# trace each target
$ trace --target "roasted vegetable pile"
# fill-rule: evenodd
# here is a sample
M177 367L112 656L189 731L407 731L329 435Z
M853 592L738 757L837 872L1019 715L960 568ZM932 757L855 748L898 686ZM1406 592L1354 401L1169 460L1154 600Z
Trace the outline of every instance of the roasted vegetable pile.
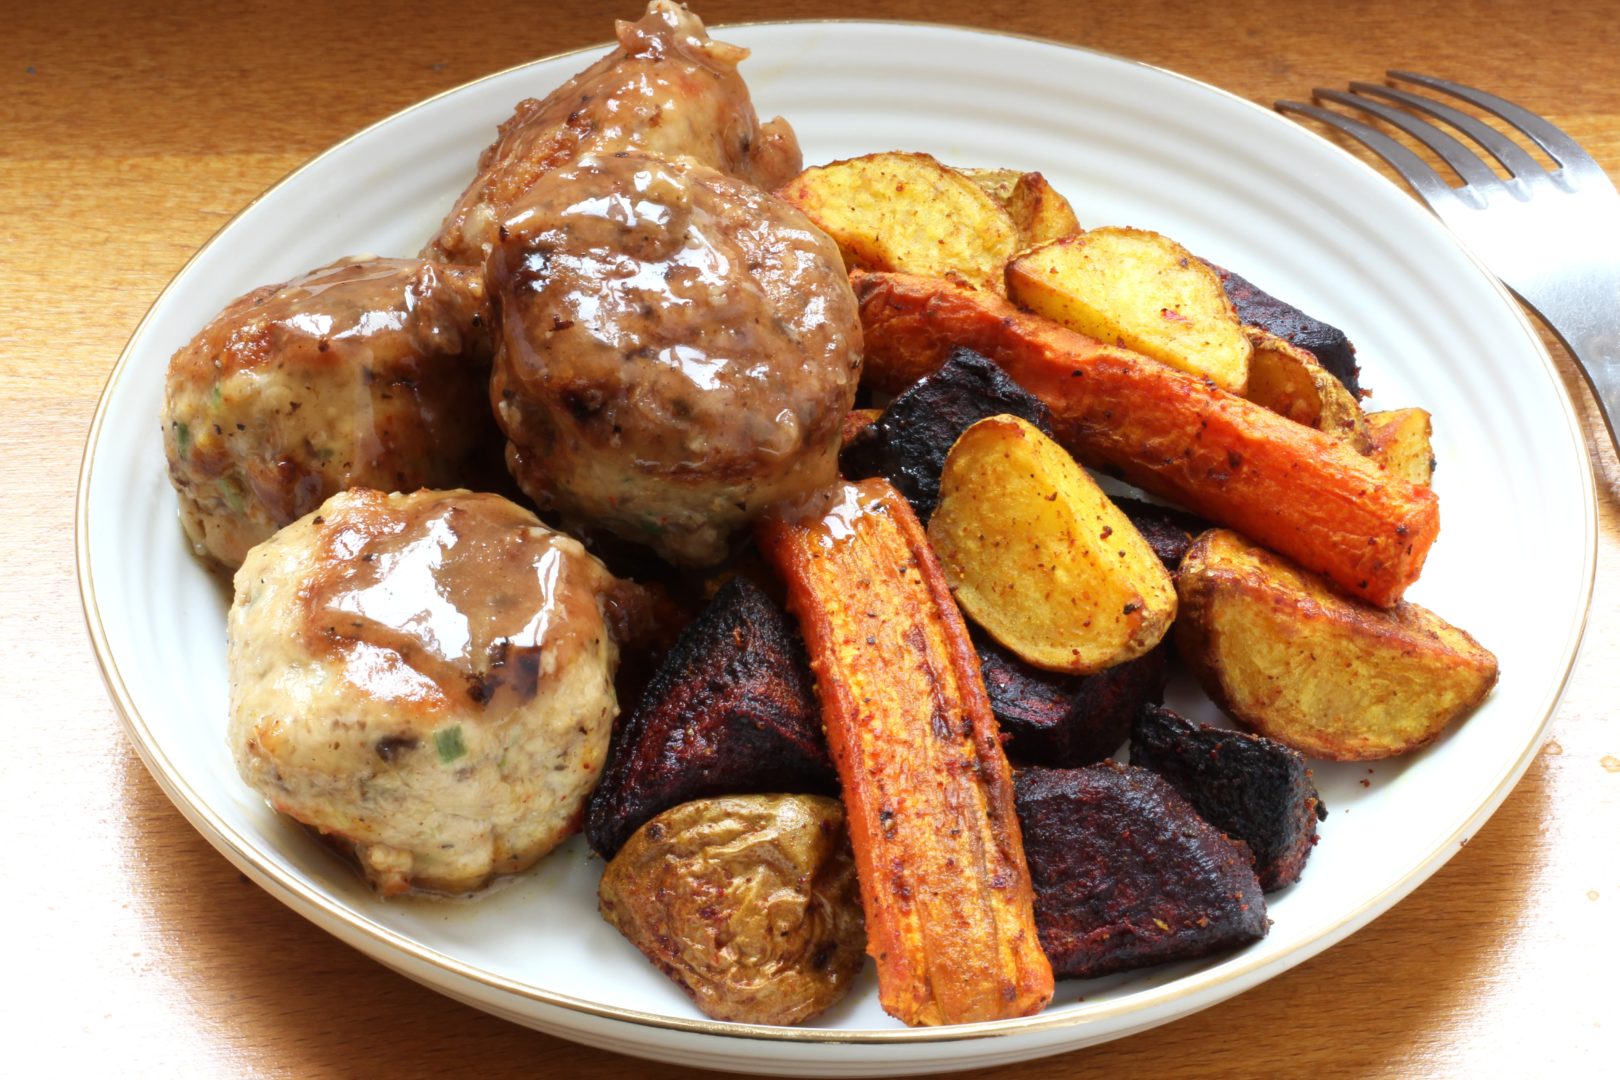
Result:
M808 170L781 191L837 240L854 279L867 344L863 385L886 407L852 411L844 425L840 483L767 516L756 540L793 618L739 578L688 629L621 730L591 814L591 840L605 855L654 811L706 794L840 790L882 1006L908 1024L961 1023L1030 1014L1050 999L1053 978L1093 977L1237 948L1267 933L1265 896L1300 879L1326 817L1308 758L1367 760L1421 747L1482 700L1496 679L1495 659L1466 634L1400 596L1418 576L1439 527L1428 414L1419 408L1364 413L1355 352L1347 336L1155 233L1122 227L1081 231L1071 208L1037 173L952 169L923 154L883 153ZM669 913L628 934L715 1016L764 1015L753 998L673 967L669 943L705 930L666 926ZM1243 730L1191 724L1163 705L1168 673L1183 666ZM1081 465L1121 476L1170 505L1105 491ZM627 889L620 853L603 885Z

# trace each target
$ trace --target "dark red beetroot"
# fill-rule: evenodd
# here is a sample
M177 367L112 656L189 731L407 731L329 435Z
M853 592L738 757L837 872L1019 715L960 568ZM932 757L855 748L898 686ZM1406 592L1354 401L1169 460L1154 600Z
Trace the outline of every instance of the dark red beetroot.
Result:
M1112 501L1132 522L1168 570L1175 571L1199 534L1212 527L1211 523L1188 512L1129 497L1112 497Z
M897 396L873 425L859 433L840 454L840 468L846 478L853 480L882 476L904 495L921 521L926 524L938 501L940 476L949 450L965 428L987 417L1004 414L1018 416L1050 435L1050 413L1046 406L1012 380L996 363L969 349L958 349L936 370Z
M1316 824L1327 817L1303 755L1266 737L1190 723L1168 708L1147 706L1140 711L1131 730L1131 761L1164 777L1208 823L1245 843L1255 855L1257 877L1266 893L1296 882L1316 841Z
M585 836L593 850L610 859L640 825L664 810L688 801L722 795L764 793L837 794L837 782L822 730L809 667L797 630L785 612L751 582L740 575L722 587L706 609L686 627L655 673L638 705L615 729L603 776L586 809Z
M1158 647L1141 657L1090 676L1065 675L1034 668L992 640L983 630L971 629L980 660L981 673L994 714L1007 741L1007 753L1014 762L1054 767L1077 767L1097 762L1113 753L1126 741L1133 721L1146 705L1162 703L1165 683L1164 649Z
M1082 769L1026 769L1015 777L1016 801L1035 893L1035 916L1041 944L1059 977L1093 977L1168 962L1194 959L1261 939L1268 929L1265 902L1245 849L1202 820L1164 780L1143 769L1108 762Z

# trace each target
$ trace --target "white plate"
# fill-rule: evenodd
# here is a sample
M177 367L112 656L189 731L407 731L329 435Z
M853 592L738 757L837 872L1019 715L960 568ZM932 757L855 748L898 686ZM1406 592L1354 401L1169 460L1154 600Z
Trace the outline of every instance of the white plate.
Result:
M1571 668L1590 596L1596 540L1592 480L1573 410L1537 337L1506 293L1409 197L1330 144L1255 105L1158 69L1056 44L944 27L880 23L807 23L740 26L719 34L755 50L743 70L762 115L788 115L811 162L895 147L928 151L951 163L1037 168L1071 198L1085 224L1120 223L1160 230L1351 333L1377 408L1419 404L1434 412L1444 532L1412 597L1472 632L1501 658L1502 682L1484 708L1429 749L1403 762L1317 769L1330 816L1302 883L1272 897L1270 936L1238 954L1106 981L1061 983L1053 1006L1035 1018L941 1030L904 1030L880 1012L870 980L815 1028L773 1029L711 1023L595 914L598 869L576 840L518 882L476 903L380 902L327 850L278 818L236 777L224 740L226 699L223 622L227 593L186 554L163 464L157 419L166 358L235 295L350 253L413 253L469 177L475 159L518 98L544 94L588 62L578 52L502 73L430 100L370 128L313 161L259 199L202 249L156 302L115 367L91 429L78 497L78 556L88 622L111 692L147 765L189 820L237 866L299 913L386 964L463 1001L554 1034L666 1061L787 1074L870 1075L999 1064L1103 1041L1184 1015L1259 983L1344 937L1396 902L1442 864L1501 801L1530 760ZM1176 702L1208 716L1211 706L1184 695Z

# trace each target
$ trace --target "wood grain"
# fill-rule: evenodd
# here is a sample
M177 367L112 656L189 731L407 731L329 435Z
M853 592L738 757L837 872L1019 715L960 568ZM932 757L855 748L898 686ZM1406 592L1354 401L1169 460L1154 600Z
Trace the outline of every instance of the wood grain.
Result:
M72 497L85 429L103 380L142 312L195 248L254 195L325 146L417 99L533 57L606 39L609 13L631 14L635 5L390 2L172 5L59 1L8 6L0 42L0 447L12 544L0 573L0 668L7 678L0 811L9 843L7 1062L22 1075L412 1076L474 1068L482 1075L641 1076L652 1067L519 1028L453 1003L377 966L305 922L238 875L170 806L127 743L98 679L78 609L72 559ZM1547 745L1501 810L1443 870L1392 911L1349 940L1252 992L1165 1028L1067 1056L981 1075L1034 1080L1076 1075L1575 1076L1606 1074L1617 1057L1614 983L1620 971L1620 739L1610 718L1620 687L1619 469L1580 378L1555 348L1584 416L1598 472L1602 551L1588 638ZM1612 14L1582 0L1431 5L1379 0L1340 5L1288 0L1233 5L1185 2L1085 5L1029 0L1008 10L972 0L875 0L856 9L822 0L795 0L770 7L716 0L699 7L709 21L857 15L965 23L1068 40L1182 71L1262 103L1404 66L1487 87L1552 117L1620 176L1620 89Z

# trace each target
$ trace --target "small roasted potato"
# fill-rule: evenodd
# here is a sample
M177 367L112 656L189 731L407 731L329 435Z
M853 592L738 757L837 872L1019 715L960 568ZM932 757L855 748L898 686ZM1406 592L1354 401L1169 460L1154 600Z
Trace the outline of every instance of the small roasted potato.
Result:
M1252 401L1293 420L1343 439L1362 453L1371 454L1373 447L1368 435L1367 421L1356 398L1307 351L1261 328L1251 326L1244 328L1253 348L1246 396Z
M815 1017L843 997L864 964L865 934L843 809L837 799L802 795L725 796L689 802L663 812L636 831L606 867L598 891L602 916L688 993L704 1014L722 1021L790 1025Z
M1006 266L1007 293L1015 303L1100 341L1121 346L1195 375L1208 377L1219 388L1241 395L1246 390L1252 346L1214 270L1169 238L1147 230L1107 227L1060 239L1021 254Z
M1405 753L1432 741L1449 723L1481 703L1497 680L1497 659L1467 634L1420 606L1402 601L1385 610L1337 594L1320 580L1231 531L1211 529L1187 553L1176 576L1182 610L1175 626L1178 652L1213 700L1236 719L1258 732L1312 756L1336 760L1370 760Z
M1019 232L1019 248L1023 249L1080 232L1081 226L1069 202L1050 185L1041 173L1004 169L961 168L956 170L981 187L1008 212Z
M1021 245L1021 235L1009 212L978 184L922 153L883 152L807 169L776 193L802 211L836 242L849 268L889 270L956 278L977 287L1003 293L1002 267Z
M939 501L927 532L962 611L998 641L1030 664L1051 671L1087 675L1142 655L1159 643L1176 615L1176 595L1169 572L1132 524L1067 452L1025 420L999 415L973 424L952 446L941 476Z
M1431 485L1436 462L1431 447L1432 425L1430 414L1421 408L1406 408L1366 414L1366 423L1372 457L1384 465L1387 470L1413 484Z

